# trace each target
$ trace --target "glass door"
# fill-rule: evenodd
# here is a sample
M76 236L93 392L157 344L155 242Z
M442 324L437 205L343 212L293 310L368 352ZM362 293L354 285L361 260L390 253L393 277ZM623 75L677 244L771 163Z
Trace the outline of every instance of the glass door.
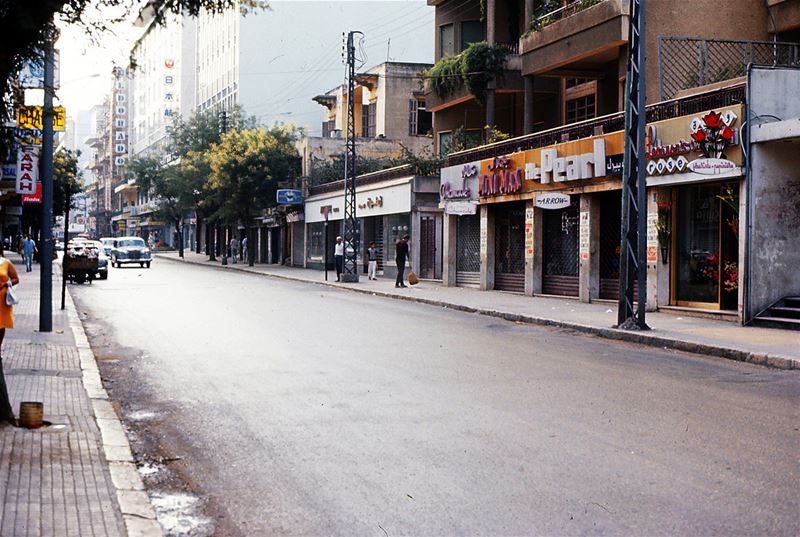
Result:
M738 191L736 182L710 185L695 185L678 188L675 198L675 236L673 258L673 302L680 306L696 307L710 309L735 309L738 284Z

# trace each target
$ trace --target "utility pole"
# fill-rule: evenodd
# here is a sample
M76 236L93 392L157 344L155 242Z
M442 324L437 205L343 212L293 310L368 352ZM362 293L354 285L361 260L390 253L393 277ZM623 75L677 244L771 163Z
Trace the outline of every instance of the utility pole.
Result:
M71 200L71 192L70 183L68 182L66 186L66 204L64 216L64 255L62 259L62 271L61 294L61 310L65 310L65 299L67 275L66 266L66 257L67 245L69 241L69 224Z
M355 94L355 55L354 34L364 35L360 31L349 31L347 38L347 57L348 91L346 140L344 210L344 269L342 275L342 282L359 282L357 257L359 248L358 234L358 223L356 217L356 169Z
M52 332L52 263L53 245L52 238L53 204L53 134L54 60L54 43L56 32L54 25L50 23L47 32L44 54L44 102L42 118L43 123L42 136L41 176L42 190L40 259L40 285L39 332Z
M649 330L645 319L647 267L646 262L646 231L647 219L645 143L646 102L645 89L645 0L630 0L630 54L626 79L625 126L622 202L622 216L618 321L619 328ZM637 307L634 311L634 285L638 278Z
M220 133L224 135L224 134L228 132L229 124L228 122L229 118L227 110L223 109L220 113ZM227 249L228 245L226 240L222 245L222 256L221 265L227 265Z

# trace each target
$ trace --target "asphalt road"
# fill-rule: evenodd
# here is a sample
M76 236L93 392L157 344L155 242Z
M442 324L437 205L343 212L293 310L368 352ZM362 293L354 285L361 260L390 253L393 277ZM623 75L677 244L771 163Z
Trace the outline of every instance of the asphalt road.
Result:
M800 374L644 347L344 291L156 260L152 269L112 269L108 281L71 287L98 353L117 367L105 370L112 394L126 409L160 411L163 425L158 442L182 457L186 475L226 519L231 535L800 535Z

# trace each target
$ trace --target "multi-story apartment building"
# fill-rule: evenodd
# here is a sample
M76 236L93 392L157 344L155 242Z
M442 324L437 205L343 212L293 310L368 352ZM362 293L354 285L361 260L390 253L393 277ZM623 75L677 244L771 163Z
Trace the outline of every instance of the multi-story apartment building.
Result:
M104 103L92 109L93 135L84 143L94 149L94 158L89 167L96 180L94 184L95 191L92 196L94 205L90 210L90 216L94 218L95 230L99 236L112 236L125 231L126 224L122 216L122 201L115 189L125 182L124 173L128 157L129 127L129 83L127 70L122 67L114 67L112 73L111 90Z
M629 2L622 0L580 0L569 2L486 0L483 20L478 3L428 0L437 10L437 60L482 37L510 53L480 102L463 87L441 95L430 90L428 102L439 146L460 126L479 135L487 124L515 137L450 155L441 175L442 203L447 214L444 224L444 282L450 285L469 285L536 294L571 296L586 301L618 299L619 281L623 102L630 30ZM792 137L789 126L751 149L764 157L759 171L750 169L749 131L766 119L763 110L784 121L797 113L790 90L780 106L764 98L797 77L762 74L751 84L751 64L800 65L800 1L756 2L748 0L679 2L647 1L646 23L647 169L648 200L647 215L648 307L717 316L746 322L786 292L800 294L800 281L765 261L780 251L791 252L786 238L800 232L794 219L782 219L781 228L762 232L775 246L753 243L754 207L784 207L786 202L768 201L771 184L793 200L800 191L785 172L791 167L775 140ZM770 180L764 170L771 164L781 172ZM771 289L770 293L754 293L754 288Z
M460 126L478 136L487 124L505 133L517 136L621 111L629 37L629 2L625 0L478 0L463 2L455 0L428 0L428 4L436 7L436 61L461 52L471 43L485 40L490 45L504 49L508 53L504 68L490 84L482 103L462 87L444 96L429 90L429 109L435 113L434 127L437 143ZM708 39L752 40L797 39L798 3L792 0L760 2L749 0L674 2L658 0L647 4L647 101L654 102L676 96L660 83L665 38L693 36ZM683 61L692 61L693 50L686 48ZM720 73L701 73L710 80Z
M135 23L143 31L131 49L130 86L131 93L130 112L130 156L158 155L166 164L169 160L168 149L169 134L176 120L182 116L193 114L196 108L197 86L197 19L185 15L165 13L163 22L157 23L155 10L149 4L140 11ZM152 234L171 244L170 224L161 221L155 215L156 205L147 192L142 192L132 180L118 186L115 192L120 195L121 210L120 220L125 222L126 233L146 237Z
M360 158L375 159L400 156L403 147L415 154L433 150L431 134L432 117L426 108L426 100L422 88L422 74L431 64L386 62L357 75L354 95L355 109L355 133L358 138L358 153ZM302 173L306 176L311 175L314 164L331 160L344 154L344 139L347 122L347 86L341 85L313 99L325 108L321 137L305 137L296 144L303 161Z

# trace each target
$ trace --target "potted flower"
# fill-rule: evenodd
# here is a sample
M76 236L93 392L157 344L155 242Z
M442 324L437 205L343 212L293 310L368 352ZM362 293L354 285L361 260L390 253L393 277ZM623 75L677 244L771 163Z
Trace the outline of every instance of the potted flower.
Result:
M657 237L661 252L662 263L666 264L668 262L671 231L671 207L672 203L669 201L657 201L657 212L658 218L656 224Z

